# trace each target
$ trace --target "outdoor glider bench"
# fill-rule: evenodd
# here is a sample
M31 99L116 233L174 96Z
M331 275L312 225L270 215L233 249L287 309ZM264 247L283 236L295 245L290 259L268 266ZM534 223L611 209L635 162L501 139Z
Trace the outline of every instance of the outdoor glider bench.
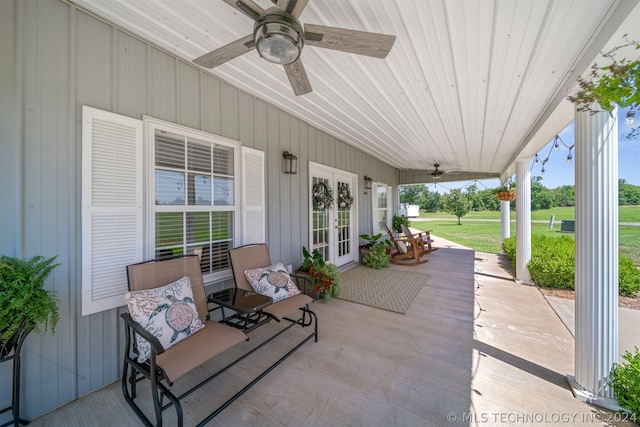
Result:
M175 407L178 425L183 426L183 411L180 401L246 358L296 324L305 327L313 325L310 333L279 359L208 415L198 425L206 424L310 339L317 341L317 316L307 306L313 299L302 293L281 264L271 265L267 245L252 245L228 251L237 286L206 296L198 255L190 255L129 265L127 269L129 291L125 296L129 312L121 315L125 325L125 351L121 384L125 400L145 425L163 425L163 411L171 406ZM194 386L176 396L171 390L175 381L220 354L249 339L248 332L271 320L287 320L289 324L250 349ZM155 421L151 420L136 402L138 382L149 379ZM210 320L212 312L223 307L235 311L230 317L223 313L223 321ZM269 292L277 295L270 297Z

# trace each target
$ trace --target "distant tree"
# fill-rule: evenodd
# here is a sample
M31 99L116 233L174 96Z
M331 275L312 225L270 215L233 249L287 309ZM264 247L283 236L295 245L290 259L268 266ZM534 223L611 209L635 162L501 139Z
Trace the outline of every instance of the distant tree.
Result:
M424 203L422 206L423 210L427 212L435 212L439 210L442 210L443 206L443 202L442 197L438 192L432 192L427 189L423 193L424 199Z
M623 179L619 179L619 205L623 206L636 205L640 205L640 186L629 184Z
M501 209L501 204L500 200L496 196L494 189L486 189L478 192L478 197L482 198L484 206L486 210L496 211ZM515 202L511 202L512 206Z
M426 186L422 185L407 185L401 186L399 190L400 203L419 204L414 201L421 193Z
M463 193L460 189L452 189L450 193L442 196L444 206L444 210L449 213L456 216L458 220L458 225L461 225L461 217L465 216L469 212L471 205L471 203L467 195Z
M471 205L470 209L474 211L479 211L486 209L484 202L484 198L480 197L477 185L473 184L466 187L466 193Z
M551 190L547 189L541 182L542 178L543 177L537 176L532 179L531 186L531 209L534 210L548 209L552 207L554 202Z
M575 206L575 187L572 185L564 185L552 190L550 190L553 196L555 206L568 207Z

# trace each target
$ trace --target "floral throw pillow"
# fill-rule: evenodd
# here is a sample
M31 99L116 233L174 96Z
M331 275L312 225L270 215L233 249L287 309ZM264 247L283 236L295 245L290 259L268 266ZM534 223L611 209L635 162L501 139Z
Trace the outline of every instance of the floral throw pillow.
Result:
M204 327L204 324L200 321L195 304L189 278L185 276L175 282L159 288L127 292L125 298L131 317L147 331L156 336L166 350ZM148 341L136 334L137 345L139 353L138 360L141 364L150 357L150 345Z
M292 296L300 294L300 290L291 279L287 270L281 262L268 267L245 270L244 273L247 279L254 289L256 293L268 296L272 298L274 303Z

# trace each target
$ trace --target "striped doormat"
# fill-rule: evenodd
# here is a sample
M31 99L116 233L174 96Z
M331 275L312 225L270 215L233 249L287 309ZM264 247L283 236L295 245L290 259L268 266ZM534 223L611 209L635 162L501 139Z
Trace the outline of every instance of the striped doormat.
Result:
M405 314L421 289L427 282L430 276L427 274L402 271L388 268L376 270L369 267L360 265L341 274L341 289L338 298L390 311Z

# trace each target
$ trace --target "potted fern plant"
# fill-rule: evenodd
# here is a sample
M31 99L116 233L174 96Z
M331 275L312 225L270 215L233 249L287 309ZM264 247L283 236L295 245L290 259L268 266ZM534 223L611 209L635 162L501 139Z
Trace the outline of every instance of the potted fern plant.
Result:
M33 330L37 332L46 331L50 328L53 334L59 317L59 302L55 297L55 292L44 290L44 283L46 279L59 264L54 264L56 257L46 259L41 256L36 256L30 259L22 259L5 256L0 256L0 358L8 355L21 337Z

